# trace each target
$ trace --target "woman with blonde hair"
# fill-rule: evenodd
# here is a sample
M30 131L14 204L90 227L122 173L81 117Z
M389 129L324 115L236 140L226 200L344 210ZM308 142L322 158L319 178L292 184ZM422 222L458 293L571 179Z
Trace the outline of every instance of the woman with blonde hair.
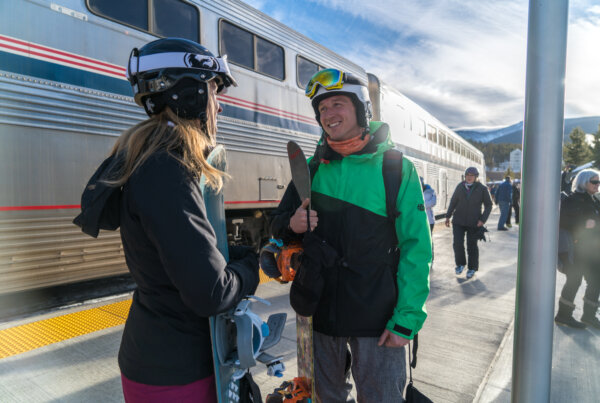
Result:
M123 392L126 402L216 402L216 397L208 317L232 308L245 296L254 292L258 283L258 263L251 249L230 249L231 262L227 263L217 248L215 233L208 220L199 183L200 176L204 175L209 186L218 189L222 187L224 173L208 165L206 158L216 143L216 116L221 109L217 100L217 93L236 83L229 71L226 59L214 57L206 48L194 42L176 38L167 38L154 41L131 53L128 68L128 77L133 88L136 102L145 109L150 118L124 132L113 147L112 154L119 162L116 171L104 182L122 189L119 211L119 221L126 261L137 286L123 334L118 359L122 377Z

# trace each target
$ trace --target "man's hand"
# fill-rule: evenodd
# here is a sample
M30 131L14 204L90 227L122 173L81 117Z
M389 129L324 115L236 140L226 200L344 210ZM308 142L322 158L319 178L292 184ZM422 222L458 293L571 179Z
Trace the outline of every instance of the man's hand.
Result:
M399 348L397 347L402 347L408 344L410 340L395 334L386 329L385 329L378 342L378 346L394 347Z
M301 205L290 219L289 225L291 230L296 233L303 233L307 231L307 209L311 200L307 198L303 201ZM310 213L310 230L312 231L316 228L318 221L317 212L311 209L309 215Z
M480 220L478 220L477 225L477 227L482 227L484 224L484 222Z
M445 223L446 227L450 227L450 218L446 218Z

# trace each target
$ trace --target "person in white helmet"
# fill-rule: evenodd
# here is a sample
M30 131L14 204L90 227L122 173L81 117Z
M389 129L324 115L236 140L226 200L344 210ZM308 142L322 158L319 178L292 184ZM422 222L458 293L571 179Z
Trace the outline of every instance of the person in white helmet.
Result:
M320 402L348 402L352 386L349 379L352 374L359 402L401 402L406 379L405 346L420 330L426 318L425 302L429 291L428 275L431 259L431 240L420 182L415 166L395 149L388 124L371 121L371 105L366 84L351 74L335 69L318 71L310 80L305 93L311 100L317 120L323 130L321 139L309 164L313 177L311 190L310 233L307 221L308 199L301 201L292 182L289 186L272 220L272 234L287 241L303 240L304 257L291 289L290 298L293 307L300 314L313 316L315 385ZM391 208L386 196L391 186L387 188L387 161L395 161L399 170L391 170L400 181L399 189L391 198ZM322 280L312 288L299 281L312 275ZM304 296L311 310L301 304Z

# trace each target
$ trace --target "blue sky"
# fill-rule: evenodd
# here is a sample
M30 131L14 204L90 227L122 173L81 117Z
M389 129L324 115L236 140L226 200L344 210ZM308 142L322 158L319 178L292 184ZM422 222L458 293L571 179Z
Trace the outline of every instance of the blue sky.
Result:
M524 115L524 105L528 0L382 0L370 2L360 0L243 0L255 8L360 65L417 102L452 128L485 127L502 127L521 121ZM565 117L600 116L600 2L593 0L570 0L569 5L569 16L565 105Z

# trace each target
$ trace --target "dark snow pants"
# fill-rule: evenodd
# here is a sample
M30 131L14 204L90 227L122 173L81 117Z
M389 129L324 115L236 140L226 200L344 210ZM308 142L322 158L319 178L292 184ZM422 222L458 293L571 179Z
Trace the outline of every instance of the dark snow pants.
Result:
M464 240L466 232L467 238L468 269L478 271L478 261L479 254L477 242L477 227L469 227L456 224L453 223L453 246L456 266L467 266L467 259L465 255Z

